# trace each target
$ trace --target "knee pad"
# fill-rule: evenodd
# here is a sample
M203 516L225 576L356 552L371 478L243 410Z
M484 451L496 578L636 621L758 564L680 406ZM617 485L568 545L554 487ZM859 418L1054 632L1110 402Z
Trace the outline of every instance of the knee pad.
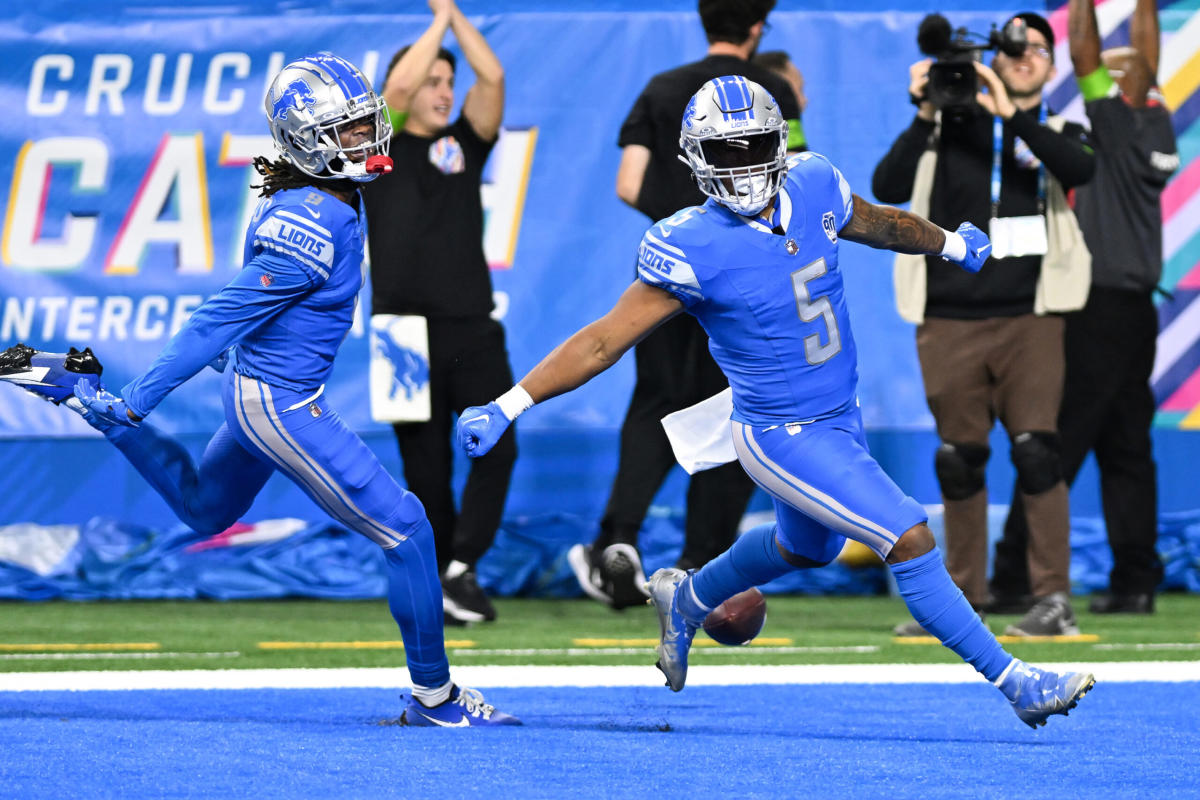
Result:
M1040 431L1018 433L1012 438L1011 459L1016 469L1019 487L1024 494L1035 495L1040 494L1054 487L1062 478L1061 460L1059 451L1060 439L1056 433Z
M945 498L951 500L964 500L972 496L985 487L985 467L990 455L990 448L986 445L943 442L939 447L935 456L935 473Z

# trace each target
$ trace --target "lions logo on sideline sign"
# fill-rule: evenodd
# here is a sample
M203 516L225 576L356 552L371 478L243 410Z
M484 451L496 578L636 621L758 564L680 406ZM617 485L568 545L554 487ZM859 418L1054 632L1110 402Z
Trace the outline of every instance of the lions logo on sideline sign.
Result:
M371 417L377 422L408 422L427 421L430 417L429 360L426 320L419 316L378 314L372 316L370 329L371 347L371 361L369 371Z

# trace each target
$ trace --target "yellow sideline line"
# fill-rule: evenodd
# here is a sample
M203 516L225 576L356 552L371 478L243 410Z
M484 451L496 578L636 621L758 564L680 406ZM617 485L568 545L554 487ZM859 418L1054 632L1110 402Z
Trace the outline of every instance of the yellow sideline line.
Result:
M258 648L266 650L330 650L353 649L403 649L402 641L360 641L326 642L272 641L258 642ZM446 640L445 647L467 648L474 647L476 643L471 640Z
M16 643L0 644L0 652L63 652L113 650L130 651L148 651L161 649L161 645L155 642L129 643Z
M577 638L572 640L574 645L580 647L652 647L659 644L659 640L650 638ZM793 640L789 638L775 637L758 637L749 643L750 646L787 646L793 644ZM705 639L698 639L693 642L693 647L721 647L719 643Z
M1095 634L1081 634L1077 635L1027 636L1000 635L996 636L997 641L1007 644L1028 642L1041 643L1087 643L1100 641L1100 637ZM941 641L931 636L922 636L920 637L893 637L893 643L911 645L940 645Z

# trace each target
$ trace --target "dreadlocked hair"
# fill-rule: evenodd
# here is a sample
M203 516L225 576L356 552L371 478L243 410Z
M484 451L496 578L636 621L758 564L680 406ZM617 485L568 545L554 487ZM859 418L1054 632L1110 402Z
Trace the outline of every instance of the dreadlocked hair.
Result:
M308 175L283 158L270 160L263 156L256 156L252 162L252 166L263 179L262 184L251 184L251 188L261 189L260 196L269 197L280 191L291 189L309 187L323 188L346 192L350 192L357 188L357 183L348 179L322 179Z

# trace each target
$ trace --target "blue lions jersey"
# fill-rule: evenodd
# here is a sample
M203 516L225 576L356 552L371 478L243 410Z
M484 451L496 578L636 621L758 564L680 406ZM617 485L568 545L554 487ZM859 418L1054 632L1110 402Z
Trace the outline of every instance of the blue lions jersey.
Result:
M852 192L842 175L826 158L811 152L793 156L771 222L784 230L780 236L760 219L743 218L711 199L702 205L685 209L649 228L639 247L638 272L641 281L672 293L698 320L709 336L711 353L727 377L733 390L734 420L756 426L828 417L854 402L857 382L857 361L838 258L838 232L852 217Z
M330 373L337 350L349 330L364 277L365 214L328 194L309 187L282 191L261 200L246 233L243 270L224 288L200 306L145 373L122 389L122 395L134 412L144 416L171 391L236 343L232 364L237 373L294 391L317 390Z

